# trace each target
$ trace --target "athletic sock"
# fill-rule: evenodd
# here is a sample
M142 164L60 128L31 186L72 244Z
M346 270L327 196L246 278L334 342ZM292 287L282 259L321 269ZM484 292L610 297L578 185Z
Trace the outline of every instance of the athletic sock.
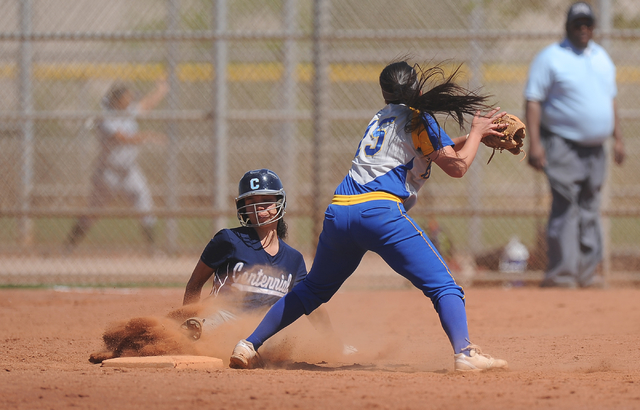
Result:
M449 339L455 354L462 352L462 350L469 345L469 337L467 319L465 307L463 299L456 295L446 295L439 299L437 306L437 311L443 328ZM468 350L464 353L468 355Z
M262 320L258 326L254 331L246 340L252 343L256 350L269 338L292 323L305 313L303 304L299 298L295 293L290 292L273 305Z

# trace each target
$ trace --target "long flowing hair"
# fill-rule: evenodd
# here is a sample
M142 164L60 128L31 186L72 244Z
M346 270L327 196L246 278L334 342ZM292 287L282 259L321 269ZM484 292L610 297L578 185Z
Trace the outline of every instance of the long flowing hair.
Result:
M490 96L480 94L456 84L454 80L460 73L461 65L457 66L450 75L446 75L441 63L429 68L424 68L417 64L412 67L405 61L398 61L387 65L380 74L379 80L383 95L387 103L403 104L416 110L420 113L425 113L431 116L437 123L436 114L445 114L454 118L460 127L464 127L464 114L474 115L478 110L490 109L491 105L487 103ZM408 133L426 127L421 115L417 115L405 125Z

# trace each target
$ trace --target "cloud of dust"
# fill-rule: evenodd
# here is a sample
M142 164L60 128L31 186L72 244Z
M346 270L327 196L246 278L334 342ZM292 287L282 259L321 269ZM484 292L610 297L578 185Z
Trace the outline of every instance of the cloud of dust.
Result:
M428 347L421 343L408 343L408 323L394 323L393 318L383 318L368 303L356 303L362 311L329 309L335 333L326 332L314 328L310 320L303 317L267 341L259 351L268 367L284 367L293 362L350 364L361 363L371 364L402 361L415 362L416 358L428 354ZM237 320L225 323L214 329L206 329L199 340L194 340L179 326L189 317L204 317L220 309L226 308L220 299L210 298L198 304L184 306L163 316L138 317L108 325L103 334L104 349L91 355L89 361L97 364L109 358L166 355L199 355L221 358L226 365L236 343L251 334L262 318L265 312L244 315ZM437 316L434 322L438 337L446 345L446 337L437 323ZM345 345L354 346L358 352L347 355L343 354Z
M117 357L130 357L168 355L206 355L206 346L194 340L181 328L181 324L190 317L200 317L205 313L213 309L212 302L185 306L172 311L164 316L156 316L138 317L109 324L103 334L104 350L90 354L89 362L100 363L104 360Z
M358 364L364 366L384 367L389 366L407 366L417 369L429 368L438 369L450 367L453 357L453 352L441 325L437 314L428 298L413 304L413 308L424 308L423 312L408 313L403 302L402 296L397 297L392 293L379 294L364 293L357 295L349 295L349 302L336 304L331 301L325 306L331 318L335 332L334 336L317 331L305 317L300 319L265 343L260 352L265 360L273 362L288 361L313 363L328 362L329 366ZM356 348L358 352L345 355L343 349L346 344Z
M389 364L414 364L422 358L424 363L434 363L434 357L443 362L442 366L446 366L452 358L448 355L443 356L442 351L449 353L451 348L434 311L432 320L426 323L416 319L414 324L407 319L406 311L401 317L394 317L393 312L385 312L384 304L376 308L364 300L349 305L349 309L332 309L331 301L327 307L332 321L335 333L331 334L324 333L314 328L310 320L303 317L267 341L260 351L265 362L277 365L281 362L285 367L288 362L322 363L340 366L357 364L365 366L385 366ZM345 352L346 345L355 348L356 352ZM437 343L430 343L429 337L437 339ZM429 305L425 304L425 308L433 310ZM372 298L376 296L366 295Z

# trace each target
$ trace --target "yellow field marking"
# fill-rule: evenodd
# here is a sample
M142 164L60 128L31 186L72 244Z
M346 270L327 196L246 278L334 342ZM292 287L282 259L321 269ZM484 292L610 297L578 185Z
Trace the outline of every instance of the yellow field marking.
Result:
M617 81L620 83L640 83L640 67L636 66L621 66L617 68Z
M523 64L488 64L483 67L483 81L488 82L522 83L526 82L528 71L528 66Z
M34 79L59 81L96 79L138 81L153 81L166 74L166 65L159 63L36 63L33 67ZM280 62L271 63L229 63L227 77L230 82L276 82L282 79L284 68ZM356 82L377 83L380 72L384 66L380 64L364 64L351 63L347 64L332 64L329 68L329 81L336 83L349 83ZM524 64L493 63L482 66L483 83L525 83L529 66ZM177 66L176 72L178 80L182 82L208 82L214 79L215 73L213 65L209 63L182 63ZM617 83L640 83L640 66L618 66L617 71ZM313 80L313 66L309 63L299 63L296 68L297 82L309 82ZM17 64L0 64L0 79L15 79L18 74ZM468 80L470 76L469 67L463 65L458 80ZM457 66L449 65L444 67L446 76Z

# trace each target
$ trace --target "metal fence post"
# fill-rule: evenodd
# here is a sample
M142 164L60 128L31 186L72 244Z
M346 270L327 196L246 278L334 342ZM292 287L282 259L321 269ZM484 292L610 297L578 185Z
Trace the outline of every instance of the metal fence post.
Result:
M598 4L599 12L599 18L597 24L599 30L601 35L601 44L605 49L609 49L610 45L610 41L613 18L611 12L611 0L599 0Z
M224 215L228 208L228 140L227 97L228 87L227 80L228 58L228 41L225 36L227 30L228 8L227 0L216 0L214 13L216 38L214 45L214 98L213 105L214 127L214 136L215 144L213 157L215 162L215 183L213 189L214 204L217 211ZM214 228L216 232L226 227L227 223L225 216L217 216Z
M34 144L34 121L31 116L33 112L33 101L32 94L33 90L32 77L32 45L29 36L32 30L32 0L21 0L20 5L20 30L24 38L20 41L19 86L20 110L25 117L22 127L21 188L20 207L24 214L20 217L19 226L19 233L20 243L25 247L30 245L33 241L33 222L28 215L30 208L31 193L33 189L33 178L34 172L33 168Z
M468 205L471 210L471 218L469 222L469 231L467 239L467 248L474 256L480 250L482 238L482 218L476 211L482 207L482 176L483 168L477 164L470 168L468 182ZM470 51L470 87L472 90L477 89L481 86L482 72L483 45L480 40L477 40L475 35L483 29L482 25L484 10L482 0L475 0L473 9L469 17L469 25L471 33L471 39L469 43ZM475 159L477 163L482 161L482 150L479 150Z
M178 210L178 149L179 145L175 121L169 121L166 127L166 131L168 140L168 158L166 166L166 205L169 210L173 212ZM168 107L171 112L179 110L177 92L179 84L176 71L178 54L176 41L169 41L167 44L167 53L166 60L168 75L169 91L167 96L168 102ZM167 0L167 16L168 20L167 29L171 32L179 30L179 22L180 6L178 0ZM167 251L171 253L175 252L177 245L178 233L177 222L174 217L169 217L166 222L166 229Z
M600 17L597 24L601 34L601 44L605 49L610 50L610 40L612 24L611 5L611 0L599 0L598 5ZM609 279L611 272L611 219L607 214L602 217L602 234L603 256L602 266L605 279ZM611 203L610 179L612 164L610 159L607 163L607 168L606 173L607 177L602 188L601 209L607 209ZM612 147L610 139L606 142L607 152L611 152Z
M297 0L285 0L283 7L283 25L284 31L287 36L284 42L284 66L282 84L283 109L288 113L282 125L282 131L281 135L283 155L287 160L282 178L285 182L287 197L287 208L295 212L298 206L297 199L299 181L296 177L298 165L298 149L296 135L297 126L293 116L296 109L296 94L297 74L296 70L298 61L296 41L292 37L296 30L297 6ZM297 239L297 224L292 224L289 233L294 243Z
M313 189L324 194L323 183L324 156L323 149L324 142L329 137L328 126L328 99L330 91L329 74L329 67L327 59L327 46L324 34L327 28L330 0L314 0L313 33L313 61L314 73L313 96L313 159ZM313 237L314 251L322 228L322 195L314 197L312 209L313 227Z

